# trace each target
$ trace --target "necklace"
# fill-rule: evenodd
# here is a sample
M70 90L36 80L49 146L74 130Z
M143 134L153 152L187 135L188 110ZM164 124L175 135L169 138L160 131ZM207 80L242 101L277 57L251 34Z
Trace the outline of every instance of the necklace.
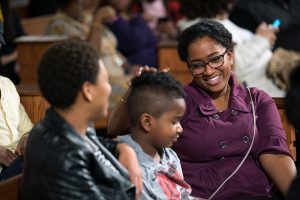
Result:
M226 91L226 93L222 96L224 96L223 99L221 95L220 99L213 101L213 103L216 108L219 112L221 112L227 109L228 108L229 100L230 95L231 87L232 86L228 85Z

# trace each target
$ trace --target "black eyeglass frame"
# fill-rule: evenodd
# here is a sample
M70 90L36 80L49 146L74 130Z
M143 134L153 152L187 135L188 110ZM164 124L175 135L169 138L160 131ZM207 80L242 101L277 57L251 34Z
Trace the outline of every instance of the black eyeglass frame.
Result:
M224 57L227 52L228 54L228 49L226 49L225 52L219 55L213 57L207 60L206 62L202 61L198 61L194 63L189 63L188 61L188 67L191 72L193 75L197 75L203 73L205 70L207 65L208 65L213 68L216 69L224 65ZM217 66L212 66L211 62L214 60L218 60L219 59L222 58L222 62ZM195 70L199 70L200 69L204 69L200 72L195 72ZM202 64L200 67L199 64ZM195 66L192 65L197 65Z

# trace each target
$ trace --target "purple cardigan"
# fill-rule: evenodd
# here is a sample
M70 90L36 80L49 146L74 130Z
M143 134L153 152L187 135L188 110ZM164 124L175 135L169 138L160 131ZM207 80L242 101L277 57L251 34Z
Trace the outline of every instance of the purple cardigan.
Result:
M106 24L109 29L114 33L117 38L118 42L118 48L120 52L122 52L132 65L148 65L153 67L157 67L157 56L156 45L158 41L157 37L156 37L148 26L146 22L141 15L135 15L128 21L124 20L122 17L118 17L118 19L112 23Z
M185 179L192 187L192 195L208 199L219 186L236 168L243 158L249 147L253 138L253 118L251 109L249 93L245 88L237 83L233 76L230 77L231 93L228 109L222 112L218 112L212 103L211 97L206 92L202 90L193 82L185 87L187 108L182 120L183 133L175 145L174 149L180 158ZM275 104L271 97L264 92L252 87L251 92L254 103L257 122L257 132L252 150L242 166L238 171L223 187L217 194L214 199L223 200L231 200L240 197L268 197L272 195L273 185L262 168L258 159L259 155L265 153L290 155L286 142L286 136Z

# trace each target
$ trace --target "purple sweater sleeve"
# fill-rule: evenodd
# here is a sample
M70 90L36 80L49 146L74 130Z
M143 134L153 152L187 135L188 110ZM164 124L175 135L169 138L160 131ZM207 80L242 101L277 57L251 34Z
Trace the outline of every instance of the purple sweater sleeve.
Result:
M286 135L282 125L281 119L275 104L274 100L270 97L265 92L254 89L257 91L254 91L256 100L255 100L257 108L256 107L257 117L257 124L258 136L259 144L256 152L255 152L257 156L264 153L269 154L267 153L274 154L285 154L291 156L286 141Z

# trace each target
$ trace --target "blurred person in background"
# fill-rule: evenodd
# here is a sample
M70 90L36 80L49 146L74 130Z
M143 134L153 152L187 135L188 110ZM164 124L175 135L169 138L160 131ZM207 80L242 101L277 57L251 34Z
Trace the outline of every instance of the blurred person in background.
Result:
M116 15L115 19L105 23L106 26L113 32L116 37L118 41L118 48L129 61L133 66L142 66L146 65L157 68L158 60L156 47L158 40L157 36L154 34L148 25L146 19L140 14L131 12L131 7L134 0L124 0L120 1L116 0L101 0L100 7L104 7L109 6L115 11ZM139 67L132 67L131 71L135 72L139 70Z
M65 36L69 38L78 38L83 40L87 40L91 44L97 48L106 67L109 75L109 80L112 86L112 94L110 97L110 108L112 108L128 88L127 83L130 80L131 74L126 74L126 71L129 71L130 65L126 58L117 50L117 40L114 34L102 23L107 22L114 21L117 17L114 9L108 6L99 8L97 7L101 0L57 0L58 6L57 12L53 18L49 23L47 29L46 34L51 35L58 35Z
M4 27L4 38L6 42L6 44L2 46L0 53L1 60L0 75L7 77L15 84L19 84L20 82L20 78L18 72L18 63L17 61L18 55L15 42L14 43L15 38L24 35L24 32L19 19L16 14L11 8L10 5L10 1L3 1L3 6L2 4L3 9Z

